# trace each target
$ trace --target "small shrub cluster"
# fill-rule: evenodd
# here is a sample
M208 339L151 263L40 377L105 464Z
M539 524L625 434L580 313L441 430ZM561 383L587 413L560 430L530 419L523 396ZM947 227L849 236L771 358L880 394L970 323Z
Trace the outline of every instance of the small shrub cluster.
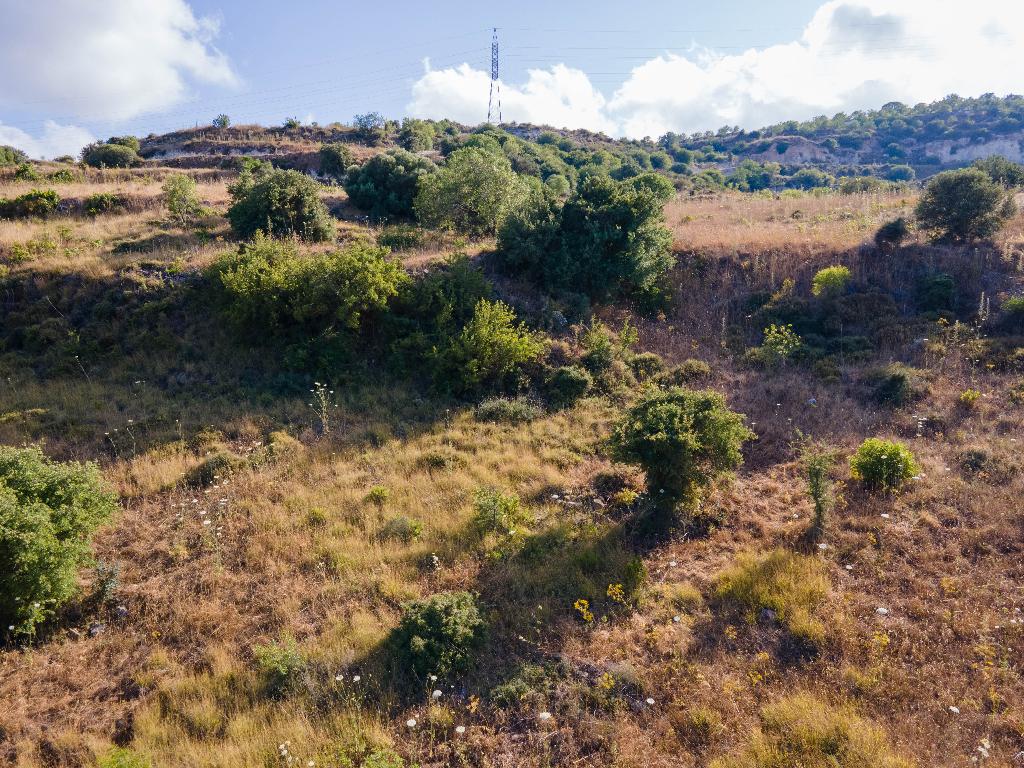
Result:
M462 671L469 667L475 651L483 640L485 625L474 596L468 592L443 592L424 599L403 604L403 616L395 634L395 641L409 668L422 679L431 673L443 678Z
M25 152L9 145L0 145L0 167L4 167L23 163L27 161L28 157Z
M812 279L812 294L817 297L833 297L842 293L846 288L851 278L851 271L847 266L836 265L819 270Z
M480 533L507 533L528 521L528 514L522 509L519 497L513 493L507 493L491 488L482 488L476 492L474 500L474 524Z
M127 198L123 195L119 193L109 192L99 192L86 197L83 202L83 212L93 217L125 209L127 206Z
M567 365L555 368L546 378L544 384L545 395L549 403L555 408L569 408L590 392L594 385L593 377L586 369L578 365Z
M882 490L897 490L908 480L919 473L920 469L911 451L901 443L887 441L877 438L869 438L864 441L851 459L852 476L871 489Z
M15 635L32 635L39 624L51 617L77 593L77 571L91 560L90 542L93 532L113 515L117 498L104 487L98 468L91 464L52 462L37 448L18 449L0 446L0 570L4 575L0 588L0 627Z
M0 198L0 218L18 219L23 218L47 218L56 212L60 201L60 196L54 190L32 190L12 199Z
M184 228L190 226L194 220L203 214L203 209L196 193L196 185L193 177L183 174L175 174L167 178L162 185L162 190L166 207L171 218Z
M307 667L307 661L293 637L285 636L281 641L254 645L252 651L263 680L263 684L266 694L274 698L280 698L296 690Z
M233 230L242 238L251 238L259 231L272 236L296 236L307 241L325 241L333 238L335 230L333 221L320 197L317 182L298 171L272 169L266 166L258 166L255 171L243 170L236 182L228 188L233 203L226 214Z
M478 421L500 423L514 425L532 421L543 415L544 411L539 405L527 398L523 397L508 398L502 397L494 397L483 400L474 410L474 416Z

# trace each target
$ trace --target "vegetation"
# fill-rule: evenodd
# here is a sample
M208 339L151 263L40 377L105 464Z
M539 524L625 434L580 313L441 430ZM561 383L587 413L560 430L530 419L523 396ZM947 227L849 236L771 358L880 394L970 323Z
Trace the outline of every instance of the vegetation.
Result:
M396 642L407 660L412 671L423 680L429 675L445 678L452 674L466 671L473 659L473 652L482 642L485 623L481 616L474 596L467 592L449 592L436 594L424 600L411 601L403 605L403 616L396 633Z
M0 218L18 219L23 218L45 218L54 214L60 202L60 197L54 190L35 190L35 189L12 199L0 198Z
M910 450L900 443L887 441L876 438L868 438L861 445L851 459L851 470L854 478L860 481L870 488L884 490L896 490L912 477L921 472Z
M183 227L189 227L203 212L202 206L196 194L196 183L190 176L183 174L177 174L167 178L162 185L164 199L169 215Z
M921 227L938 239L957 241L966 241L989 237L997 233L1006 221L1015 215L1016 209L1012 199L1008 196L1004 187L990 178L984 171L975 168L941 173L930 181L916 208L916 217Z
M250 238L260 231L276 237L295 235L305 241L329 241L334 235L334 225L324 204L320 199L316 182L298 171L274 170L262 167L253 172L244 169L238 181L229 188L232 201L227 217L234 231L242 238Z
M115 142L111 141L106 143L96 143L88 145L82 150L81 157L82 162L90 166L98 168L129 168L139 163L141 159L138 154L138 142L136 141L133 147L132 143Z
M431 161L400 149L395 149L375 156L346 176L345 190L353 204L378 219L393 218L410 218L413 214L413 206L421 178L433 172L435 167Z
M14 147L7 145L0 145L0 167L4 167L14 165L18 165L27 161L28 157L24 152Z
M105 488L96 465L72 463L63 464L49 460L38 448L16 449L0 445L0 564L5 575L0 594L0 623L9 635L33 635L40 624L54 616L78 592L78 570L91 561L90 539L94 531L111 518L116 507L115 496Z
M812 295L820 297L833 297L842 294L852 276L849 268L841 265L837 265L824 268L815 273L812 283Z
M354 156L351 150L346 144L337 142L322 145L319 151L320 173L337 182L343 182L349 169L354 163Z

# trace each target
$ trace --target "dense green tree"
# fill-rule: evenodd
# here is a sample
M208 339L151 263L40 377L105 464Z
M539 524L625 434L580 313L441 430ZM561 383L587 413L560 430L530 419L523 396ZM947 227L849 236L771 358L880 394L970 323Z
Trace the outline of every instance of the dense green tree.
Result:
M983 171L994 181L1008 188L1019 188L1024 187L1024 165L1013 162L1001 156L995 155L975 162L974 167Z
M964 241L993 236L1017 211L1013 199L1002 185L992 180L986 172L976 167L940 173L930 181L919 201L915 213L921 227L937 239Z
M402 123L402 127L399 133L398 140L399 144L405 149L412 152L420 152L432 150L436 139L436 134L433 124L428 121L409 118L405 118Z
M87 165L94 167L126 168L138 164L141 160L136 149L126 145L117 143L95 143L87 146L82 150L81 159Z
M352 203L375 218L408 217L413 216L413 206L421 179L433 173L437 168L430 160L401 149L393 149L375 156L346 176L345 189Z
M242 238L251 238L258 230L273 236L296 236L309 241L325 241L334 237L334 224L319 194L319 186L313 179L297 171L273 169L261 166L254 172L244 169L236 183L229 187L232 203L227 215L233 230Z
M0 145L0 167L13 165L17 165L26 161L29 157L24 152L14 147L7 145Z
M339 182L344 180L347 172L354 162L354 157L351 149L344 143L337 142L322 145L318 154L321 174Z

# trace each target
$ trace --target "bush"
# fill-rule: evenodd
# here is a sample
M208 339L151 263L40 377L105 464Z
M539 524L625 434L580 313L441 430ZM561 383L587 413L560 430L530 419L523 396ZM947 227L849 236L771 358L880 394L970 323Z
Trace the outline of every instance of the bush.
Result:
M418 539L422 533L422 523L403 515L398 515L387 520L377 537L384 541L397 541L405 544L409 544Z
M282 333L297 330L307 333L322 333L329 328L354 333L360 329L365 315L382 311L408 279L400 265L388 259L388 250L357 241L338 251L302 255L294 243L275 241L261 235L241 247L239 252L226 254L212 268L224 291L227 314L237 327L253 333L265 332Z
M60 202L60 197L54 190L32 190L16 198L10 199L0 198L0 218L45 218L55 213Z
M21 150L8 145L0 145L0 167L22 164L28 160L27 154Z
M929 182L916 208L916 215L921 227L930 233L934 239L964 241L989 237L997 233L1016 212L1016 208L1011 197L1003 186L995 182L983 171L976 167L940 173Z
M579 366L570 365L556 368L547 378L545 382L545 394L549 403L556 408L565 408L570 407L587 394L593 387L593 379L587 370Z
M717 575L715 581L715 595L717 599L739 610L748 622L755 623L762 615L762 611L769 610L794 638L810 647L818 646L824 639L825 627L814 615L828 594L830 587L820 559L779 549L765 554L744 553L737 556L734 564Z
M113 146L121 146L126 147L137 153L140 151L141 147L140 141L137 137L130 135L126 135L124 136L113 136L109 138L106 143Z
M711 376L712 372L711 366L704 361L696 359L687 359L682 363L665 370L656 377L656 382L661 386L677 387L705 380Z
M975 161L973 167L981 170L987 174L991 180L1011 189L1024 187L1024 165L1013 162L1001 156L995 155Z
M398 137L398 142L405 149L411 152L422 152L432 150L436 139L436 133L433 125L427 121L410 118L404 118Z
M528 516L521 506L519 497L513 493L505 493L496 489L484 488L476 492L474 502L474 524L481 533L508 533L516 527L527 522Z
M49 182L54 183L68 184L80 181L80 176L76 173L69 169L63 168L48 174L47 179Z
M263 679L264 690L272 697L277 698L294 692L307 665L307 661L292 637L286 635L281 642L273 642L266 644L253 645L253 654Z
M427 226L453 230L475 236L494 234L512 211L520 207L527 198L528 188L525 183L512 169L510 162L504 154L468 146L449 155L445 164L435 173L422 179L414 206L417 218Z
M221 113L214 118L212 122L212 126L220 130L223 130L230 127L231 122L229 117L227 114Z
M864 441L851 459L851 469L853 477L869 488L880 490L896 490L907 480L921 472L911 451L900 443L887 441L876 438L869 438Z
M319 169L321 174L340 182L344 180L347 172L354 162L354 157L352 151L345 143L329 143L322 145L318 153L319 159Z
M413 206L421 179L435 171L436 166L429 160L401 149L392 149L385 153L376 155L361 166L348 173L345 182L345 190L352 203L375 218L410 218L413 214Z
M920 310L926 312L937 312L952 311L954 307L956 294L956 282L952 276L944 272L925 276L919 283L917 293L917 304Z
M24 162L17 166L14 176L14 180L19 181L37 181L40 179L40 175L32 165L26 162Z
M833 768L913 768L913 763L893 754L884 731L874 724L858 716L850 709L833 707L809 694L797 693L767 706L761 712L761 728L755 731L742 751L736 756L713 761L710 768L791 768L795 766L826 766Z
M415 226L407 224L400 224L387 226L379 232L376 239L378 244L396 251L406 250L422 246L424 242L424 232Z
M412 670L422 678L431 673L442 677L465 670L471 662L473 652L482 642L485 625L473 595L467 592L447 592L434 595L424 600L411 601L403 605L403 615L395 637L397 645Z
M93 143L83 149L81 155L82 162L92 167L128 168L140 163L141 159L133 147L115 143Z
M804 346L802 339L793 329L792 324L780 325L773 324L764 329L764 338L761 346L747 350L746 359L753 364L766 367L770 367L784 364L803 350Z
M545 344L539 335L531 333L522 323L516 323L515 313L504 303L481 299L476 306L472 317L459 334L442 353L443 357L439 371L439 383L445 384L457 393L465 395L488 390L507 390L520 387L523 368L538 361L545 349Z
M203 214L203 208L196 194L196 185L193 177L183 174L175 174L165 179L162 189L165 204L171 217L183 227L187 227L199 216Z
M105 489L98 468L91 464L52 462L37 448L18 449L0 446L0 574L0 626L17 635L32 635L37 625L51 617L77 593L77 570L91 560L90 540L94 531L111 517L116 507L116 497Z
M634 355L628 361L628 365L638 379L642 380L649 379L653 377L664 370L664 363L661 357L655 353L651 352L647 352Z
M254 172L243 170L237 182L228 188L232 201L227 217L235 233L244 238L250 238L260 231L272 236L296 236L309 241L326 241L334 237L334 224L320 196L317 183L302 173L290 170L269 170L264 166Z
M812 295L817 296L823 296L830 297L835 296L843 292L851 279L851 271L847 266L836 265L819 270L812 279Z
M896 363L888 366L871 374L868 378L874 382L873 398L880 405L899 408L907 405L917 398L920 394L917 384L919 373L913 369L903 365Z
M83 210L87 215L95 217L102 214L109 213L119 210L123 210L127 204L127 200L124 195L119 193L107 192L99 192L88 196L83 202Z
M905 218L900 217L892 221L883 224L877 231L874 238L876 245L881 248L899 248L904 240L909 236L910 232L909 224Z
M588 176L564 204L544 195L533 195L527 203L510 216L499 232L499 256L503 268L510 273L521 273L538 284L557 291L583 292L593 299L605 299L628 294L652 300L658 295L661 280L676 261L671 251L671 235L663 223L663 205L675 193L671 184L661 176L646 174L618 182L602 176Z
M908 182L913 181L916 177L916 173L912 166L905 165L896 165L891 167L886 174L887 180L894 182Z
M474 410L474 416L478 421L510 424L514 425L529 422L543 415L543 409L525 397L507 398L495 397L483 400Z
M664 494L668 503L682 503L693 508L699 500L701 490L721 474L736 469L742 462L741 445L755 436L744 424L745 416L729 411L721 394L711 391L695 391L673 388L646 394L628 410L614 428L610 442L613 454L618 460L639 465L646 472L648 492L656 497Z

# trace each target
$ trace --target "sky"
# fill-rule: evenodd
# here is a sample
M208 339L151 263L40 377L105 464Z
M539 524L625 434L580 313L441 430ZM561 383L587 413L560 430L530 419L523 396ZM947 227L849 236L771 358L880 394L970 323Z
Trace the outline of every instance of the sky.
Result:
M719 129L726 124L754 128L781 121L874 108L893 100L913 104L946 96L1024 93L1024 0L760 0L591 2L569 1L352 3L345 0L117 0L0 0L0 144L13 144L37 158L76 153L85 143L112 135L157 133L208 123L222 111L235 123L279 124L291 116L306 122L350 122L354 115L375 110L389 117L448 117L471 125L486 121L490 80L491 28L499 28L502 119L639 137Z

